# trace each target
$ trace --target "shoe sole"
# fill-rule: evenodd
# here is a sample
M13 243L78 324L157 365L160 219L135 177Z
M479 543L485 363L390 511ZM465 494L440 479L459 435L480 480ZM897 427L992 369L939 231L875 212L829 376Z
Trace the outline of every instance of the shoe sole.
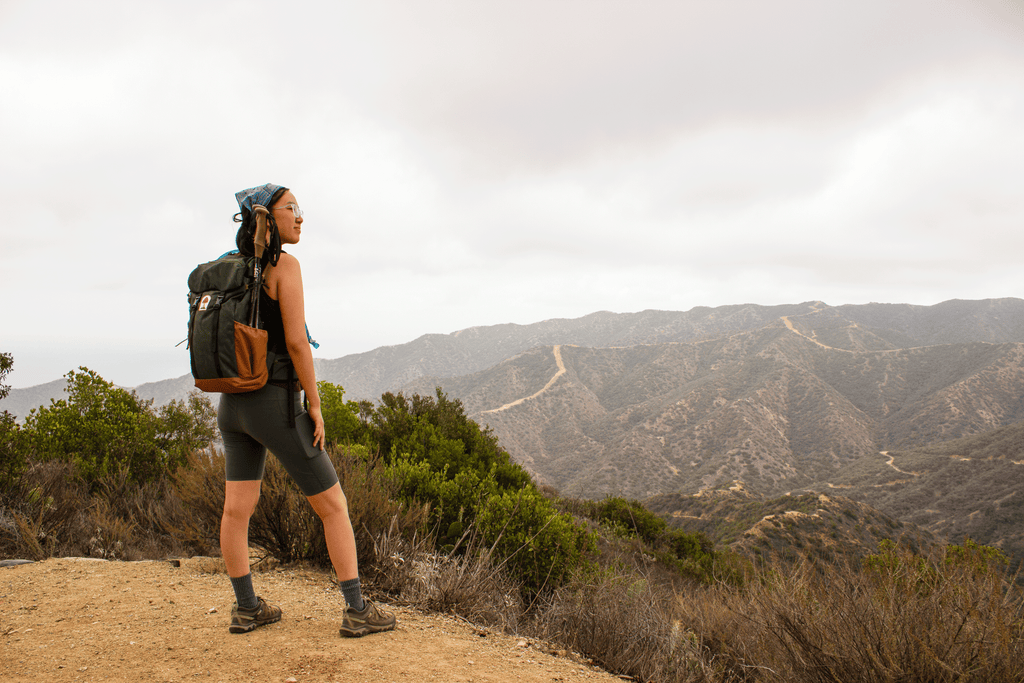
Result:
M281 616L272 619L259 622L254 622L247 625L241 625L231 624L229 627L229 632L236 634L247 633L261 626L273 623L280 621Z
M350 629L343 627L339 630L339 634L343 637L355 638L356 637L362 637L369 634L390 631L395 629L395 623L387 626L374 626L367 624L355 629Z

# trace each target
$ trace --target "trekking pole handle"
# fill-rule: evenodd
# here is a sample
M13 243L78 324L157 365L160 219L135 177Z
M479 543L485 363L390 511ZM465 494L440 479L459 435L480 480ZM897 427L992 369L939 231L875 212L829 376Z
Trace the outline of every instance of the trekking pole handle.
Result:
M256 219L256 228L254 238L254 251L257 261L261 259L267 245L267 219L269 212L267 208L258 204L253 207Z

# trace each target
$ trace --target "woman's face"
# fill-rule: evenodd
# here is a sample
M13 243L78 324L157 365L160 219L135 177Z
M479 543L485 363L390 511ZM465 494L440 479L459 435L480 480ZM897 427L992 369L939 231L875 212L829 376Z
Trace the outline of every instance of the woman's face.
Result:
M277 225L282 245L295 244L299 242L303 219L300 214L296 217L296 213L302 214L298 208L298 204L292 192L289 190L284 193L271 210Z

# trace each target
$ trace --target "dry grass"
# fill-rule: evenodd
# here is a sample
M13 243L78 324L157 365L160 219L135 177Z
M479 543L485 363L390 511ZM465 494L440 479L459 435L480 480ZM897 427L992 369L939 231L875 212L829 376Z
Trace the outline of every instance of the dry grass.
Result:
M703 652L713 658L721 680L782 681L794 683L865 681L888 683L943 682L1018 683L1024 679L1024 595L1004 569L969 551L966 558L947 555L928 559L898 553L896 562L882 570L837 563L824 569L806 566L791 572L766 571L742 590L720 586L680 594L675 611L679 625L701 642Z
M667 609L671 595L636 573L621 573L604 570L574 581L555 592L538 611L534 623L535 635L588 655L607 669L643 680L671 680L668 676L675 665L671 652L672 644L672 625Z
M883 683L1019 683L1024 680L1024 595L1014 579L988 550L969 545L929 558L891 549L873 567L836 563L826 567L806 565L795 571L764 570L743 586L721 584L669 590L646 576L641 566L620 564L587 573L557 592L532 617L529 628L539 636L580 651L612 671L640 680L670 683L708 682L825 683L868 681Z
M85 554L83 541L88 539L88 521L85 516L83 502L89 500L87 491L74 474L74 467L64 462L53 461L31 464L17 481L3 493L3 522L0 526L0 554L39 560L56 555L71 553Z
M761 568L742 585L671 582L640 546L607 538L600 544L601 552L566 585L524 606L516 582L472 536L472 528L452 553L438 553L426 524L427 508L407 508L394 501L391 485L374 463L346 450L332 453L347 496L359 546L361 572L369 587L410 605L461 615L470 621L540 638L584 654L612 671L636 680L666 683L830 683L860 681L883 683L1024 683L1024 592L990 550L967 544L928 559L889 547L869 567L846 563ZM187 466L165 481L139 487L116 475L103 481L93 496L60 462L34 463L0 501L0 555L38 559L58 555L87 555L117 559L169 557L178 554L215 555L223 495L223 460L213 451L194 454ZM252 536L275 559L329 566L318 518L272 458Z
M754 626L766 663L788 681L838 681L865 680L885 682L926 681L1006 683L1024 681L1024 648L1021 591L1001 568L987 563L977 554L962 559L947 555L928 560L903 554L889 567L867 571L838 564L826 573L805 569L796 573L771 575L750 591L748 618Z

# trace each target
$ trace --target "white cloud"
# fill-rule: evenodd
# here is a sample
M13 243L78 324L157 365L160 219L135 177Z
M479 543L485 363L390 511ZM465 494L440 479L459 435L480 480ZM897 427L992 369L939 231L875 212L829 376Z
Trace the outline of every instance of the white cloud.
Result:
M1024 92L1024 20L1003 0L830 3L658 2L339 2L61 2L0 4L0 127L0 182L6 191L0 270L19 292L6 309L0 349L15 352L15 387L47 381L84 362L122 385L183 374L184 280L193 265L233 247L235 190L269 181L290 185L308 214L303 243L293 249L303 263L311 330L328 358L476 325L580 316L593 311L801 301L934 303L943 299L1020 295L1015 254L1021 250Z

